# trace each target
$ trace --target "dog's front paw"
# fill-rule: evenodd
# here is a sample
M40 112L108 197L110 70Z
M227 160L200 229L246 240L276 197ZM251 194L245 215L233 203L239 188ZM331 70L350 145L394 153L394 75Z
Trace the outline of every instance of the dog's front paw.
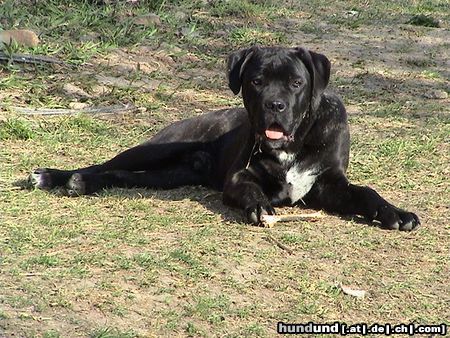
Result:
M416 214L399 209L390 205L380 207L378 211L377 219L381 222L381 227L387 229L394 230L407 231L411 231L417 229L421 224L419 219Z
M271 204L267 200L263 199L259 200L261 201L256 201L250 205L245 209L247 217L247 221L252 224L255 225L261 225L262 223L261 216L269 214L270 215L274 215L275 211Z

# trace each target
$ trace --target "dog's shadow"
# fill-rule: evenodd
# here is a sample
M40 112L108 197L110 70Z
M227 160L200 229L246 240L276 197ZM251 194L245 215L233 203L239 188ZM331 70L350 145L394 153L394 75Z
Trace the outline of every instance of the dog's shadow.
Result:
M224 222L230 222L245 223L245 218L242 211L231 207L225 206L222 201L222 193L202 186L184 186L179 188L164 190L155 189L135 188L128 189L124 188L118 188L104 189L88 197L94 197L105 198L118 196L129 199L155 199L165 201L179 201L188 200L197 202L210 211L221 216ZM19 189L26 190L33 190L35 189L29 181L25 179L14 181L13 186ZM69 196L63 187L50 190L48 193L58 196ZM83 198L81 196L72 198Z
M105 189L89 197L96 197L105 198L118 196L130 199L155 199L165 201L179 201L188 200L196 202L215 214L219 214L224 222L239 223L246 223L246 219L242 210L230 207L223 204L222 199L222 193L202 186L186 186L178 188L165 190L138 188L127 189L119 188ZM364 218L356 215L347 216L328 214L331 216L336 216L345 221L350 221L372 227L378 224L370 222ZM21 189L32 190L35 188L26 180L18 180L12 184ZM57 188L48 192L60 196L68 196L64 188ZM300 210L305 210L300 206L294 206Z
M228 207L222 203L222 193L211 189L199 186L188 186L167 190L159 190L139 188L137 189L124 189L116 188L104 190L96 195L103 197L118 196L125 197L131 199L155 199L165 201L182 201L186 200L198 203L211 212L220 215L224 222L241 223L245 223L245 218L243 212L235 208Z

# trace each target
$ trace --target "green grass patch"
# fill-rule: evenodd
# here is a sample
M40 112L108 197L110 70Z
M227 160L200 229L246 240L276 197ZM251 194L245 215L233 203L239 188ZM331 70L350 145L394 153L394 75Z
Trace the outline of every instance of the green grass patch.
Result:
M257 44L264 45L277 45L282 44L287 41L286 37L283 33L251 27L244 27L240 28L237 28L231 32L229 38L230 44L237 47L240 46L245 46Z
M420 14L421 15L416 15L411 18L411 19L407 21L407 23L418 26L433 27L439 27L439 21L431 17L426 15Z
M32 139L35 135L33 129L28 121L21 119L9 119L5 121L0 121L0 140L27 140Z
M134 332L132 330L128 331L122 331L119 329L110 327L106 327L104 328L100 328L93 331L89 336L91 338L134 338L139 336Z

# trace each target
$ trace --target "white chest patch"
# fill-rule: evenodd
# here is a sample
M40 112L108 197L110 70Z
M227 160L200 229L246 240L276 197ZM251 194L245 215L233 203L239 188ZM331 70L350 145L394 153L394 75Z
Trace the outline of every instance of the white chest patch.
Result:
M284 151L282 151L278 153L278 158L279 160L283 165L292 163L294 160L296 156L296 154L294 153L288 153Z
M291 203L294 204L300 200L309 192L316 180L320 173L317 168L312 168L304 170L300 170L297 165L293 165L286 173L286 182L291 185L290 194Z

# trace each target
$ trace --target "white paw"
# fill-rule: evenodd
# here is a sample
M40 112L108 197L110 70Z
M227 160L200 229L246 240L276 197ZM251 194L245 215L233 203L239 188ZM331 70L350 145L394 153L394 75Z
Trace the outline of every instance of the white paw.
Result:
M29 179L30 184L35 188L42 188L43 186L43 181L44 181L41 173L34 172L30 174Z

